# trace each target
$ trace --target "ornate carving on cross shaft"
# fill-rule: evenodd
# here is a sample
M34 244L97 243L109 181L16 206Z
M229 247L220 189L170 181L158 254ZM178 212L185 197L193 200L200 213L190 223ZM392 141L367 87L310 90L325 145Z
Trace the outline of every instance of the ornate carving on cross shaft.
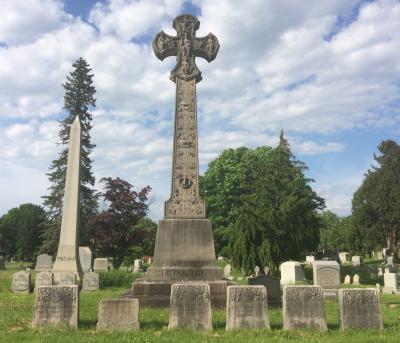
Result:
M176 98L174 144L171 198L165 204L165 218L205 218L205 206L199 195L198 174L199 165L198 161L196 83L201 80L201 73L195 63L195 57L201 57L210 62L216 57L219 47L218 39L210 32L206 37L196 38L195 33L199 26L199 22L196 17L189 15L179 15L173 22L173 26L177 32L177 37L170 36L161 31L156 36L153 42L153 48L157 57L161 60L169 56L176 56L176 66L172 69L170 79L176 83Z

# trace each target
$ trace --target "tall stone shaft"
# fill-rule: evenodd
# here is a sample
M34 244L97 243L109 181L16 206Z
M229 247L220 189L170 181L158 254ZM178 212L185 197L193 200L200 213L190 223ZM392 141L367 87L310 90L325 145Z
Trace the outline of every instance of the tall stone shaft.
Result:
M70 129L70 137L68 151L68 155L63 204L63 209L61 227L60 237L57 255L53 268L53 273L55 273L55 283L57 283L56 273L73 273L78 275L82 274L82 271L79 259L78 242L79 203L80 195L80 182L81 128L79 118L77 115Z

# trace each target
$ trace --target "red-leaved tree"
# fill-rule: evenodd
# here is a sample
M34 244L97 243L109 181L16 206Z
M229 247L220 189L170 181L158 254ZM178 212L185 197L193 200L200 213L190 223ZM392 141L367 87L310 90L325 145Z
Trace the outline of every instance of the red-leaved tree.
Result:
M140 230L135 230L135 226L142 218L146 216L148 209L148 197L151 187L147 186L137 192L132 185L128 182L119 178L115 178L107 177L100 180L104 185L104 191L98 194L104 201L104 209L98 214L93 217L90 222L90 232L91 240L97 252L109 257L113 257L113 265L114 269L118 269L121 265L128 250L132 245L136 245L145 238L142 234Z

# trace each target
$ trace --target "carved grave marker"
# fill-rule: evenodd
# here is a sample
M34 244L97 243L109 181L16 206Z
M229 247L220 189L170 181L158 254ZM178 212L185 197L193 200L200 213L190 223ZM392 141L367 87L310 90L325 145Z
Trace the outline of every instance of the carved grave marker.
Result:
M29 272L20 271L22 272L13 273L13 277L11 286L11 290L15 293L29 293L30 291L31 280L31 276Z
M268 302L269 305L274 304L280 304L281 302L281 297L280 280L277 278L272 277L267 275L258 275L260 276L252 277L248 278L248 284L251 285L262 285L266 288L267 292L267 296Z
M35 288L34 292L37 293L37 291L38 287L45 286L52 286L53 284L53 274L50 272L42 271L44 272L41 272L36 275L35 284Z
M99 274L94 272L88 272L84 273L82 288L82 291L95 291L99 289Z
M340 272L340 265L335 261L315 261L313 265L313 276L314 286L320 286L323 290L325 298L337 299L337 290L341 287Z
M138 330L140 326L138 321L139 311L139 304L138 299L130 299L127 298L123 299L104 299L100 301L99 306L97 330Z

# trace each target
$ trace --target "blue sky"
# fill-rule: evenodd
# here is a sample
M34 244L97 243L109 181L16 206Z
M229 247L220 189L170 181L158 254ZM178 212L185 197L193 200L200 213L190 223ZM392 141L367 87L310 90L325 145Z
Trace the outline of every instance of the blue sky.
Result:
M74 61L81 56L85 57L93 69L98 102L94 114L92 137L96 145L93 155L93 167L97 180L106 176L121 177L140 187L149 184L153 188L150 214L154 220L162 218L164 201L169 198L175 87L168 77L175 62L172 57L160 62L154 55L150 43L160 29L175 36L171 21L181 13L197 14L201 23L198 36L212 32L218 37L221 47L216 59L211 64L197 58L197 63L203 74L203 81L198 84L199 151L202 174L207 169L207 163L227 147L273 145L278 143L279 131L283 128L297 158L306 162L317 193L326 199L327 208L341 215L350 214L352 193L359 187L380 141L391 138L398 141L400 113L400 2L396 0L359 1L355 0L317 0L289 1L255 0L247 2L236 0L141 0L82 1L78 0L2 0L0 4L2 19L0 23L0 190L0 215L24 202L40 203L49 185L45 174L52 159L57 157L60 148L56 145L59 119L63 118L63 90L61 86Z

